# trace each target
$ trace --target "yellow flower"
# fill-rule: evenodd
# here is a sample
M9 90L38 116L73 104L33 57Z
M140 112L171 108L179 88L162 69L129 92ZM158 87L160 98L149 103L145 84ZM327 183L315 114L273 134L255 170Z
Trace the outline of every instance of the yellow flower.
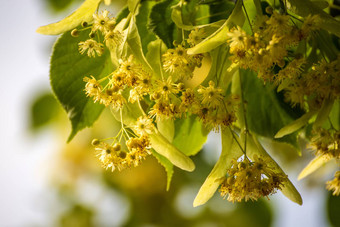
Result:
M201 42L201 40L202 42L205 36L205 33L203 29L196 28L190 32L189 37L187 41L189 45L194 46Z
M172 94L177 94L179 91L177 87L173 83L172 77L170 75L167 79L167 80L156 80L157 88L155 92L161 95L161 98L165 100L169 100L169 96Z
M330 181L327 181L326 184L326 189L330 191L333 191L333 195L335 196L339 196L340 194L340 171L337 171L335 174L334 179Z
M111 146L103 142L100 142L96 143L95 148L96 155L99 159L101 161L102 165L105 169L109 169L110 167L113 172L117 168L119 172L127 167L128 167L127 163L124 156L120 150L120 145L115 144L114 146Z
M79 51L82 55L83 54L87 51L87 55L90 57L95 57L96 55L100 56L104 53L103 44L99 43L96 41L92 39L89 39L84 42L80 42L78 45L79 47Z
M84 77L83 81L86 82L85 88L85 92L88 97L93 97L94 101L95 102L100 100L101 98L102 87L98 81L92 76L90 77L92 78L86 77Z
M105 34L110 31L112 31L116 23L114 18L110 18L108 14L110 13L106 10L105 10L100 14L93 14L94 23L93 24L92 31L96 31L98 30Z
M239 49L243 50L245 47L245 45L247 37L246 33L238 26L237 27L230 30L231 31L227 33L227 36L231 39L228 41L230 44L230 52L232 53L237 50Z
M179 79L186 78L190 78L193 76L193 72L196 66L200 66L201 62L201 57L196 57L199 55L188 55L186 50L183 46L179 45L174 49L168 49L162 56L162 58L163 66L166 72L168 72L173 76L175 81Z
M134 125L134 130L138 136L147 136L147 135L152 133L154 129L154 126L151 119L146 116L142 116L138 118L135 127Z
M121 33L118 31L108 31L104 37L105 44L108 48L112 50L118 46L119 46L122 41L123 37Z
M215 108L221 105L221 103L223 100L223 90L220 88L215 88L215 85L213 81L209 81L209 86L207 87L200 86L200 87L198 90L198 92L202 97L201 101L202 105L205 105L212 108Z

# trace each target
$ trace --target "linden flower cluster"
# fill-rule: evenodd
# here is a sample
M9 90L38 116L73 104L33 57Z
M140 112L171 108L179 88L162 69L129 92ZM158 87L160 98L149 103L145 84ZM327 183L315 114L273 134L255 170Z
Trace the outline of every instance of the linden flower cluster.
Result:
M294 105L298 104L302 107L305 107L307 102L310 109L315 109L320 108L320 104L325 98L335 99L339 98L340 94L340 55L336 60L329 62L323 60L312 66L310 70L304 73L302 71L303 66L306 62L303 58L294 60L287 65L284 69L279 72L277 79L281 81L281 85L285 92L285 96L288 102L289 101Z
M340 131L333 128L328 129L328 130L323 128L319 128L313 132L314 135L312 139L312 147L316 150L315 155L318 156L323 156L328 160L334 159L339 162L340 158ZM331 181L326 182L326 189L333 191L333 195L339 195L340 193L340 171L335 172L335 178Z
M91 33L89 35L90 39L83 41L78 44L79 48L79 52L82 54L86 53L90 57L95 57L96 55L101 56L104 51L104 45L97 40L95 40L96 34L98 34L97 37L99 40L98 35L101 34L104 38L104 42L106 46L112 51L116 46L120 44L122 40L122 35L119 31L115 30L116 22L115 18L109 16L109 11L105 10L99 14L93 14L93 24L87 27L87 23L83 23L82 25L84 28L80 30L74 29L70 34L74 36L78 36L79 32L86 29L91 29Z
M253 27L253 34L249 35L239 27L234 28L228 33L231 57L230 58L233 63L232 67L238 66L246 69L248 68L258 73L258 76L266 80L272 81L275 77L273 71L273 67L276 65L282 68L285 66L285 57L287 57L288 53L287 49L298 44L302 39L306 39L312 30L318 29L319 16L308 16L305 20L300 29L290 23L290 15L281 14L275 11L266 9L272 14L269 18L266 16L262 16L258 18Z
M127 142L126 144L130 151L125 157L120 150L113 152L114 149L107 149L113 145L108 145L101 142L95 146L100 160L105 168L111 168L120 170L132 166L137 166L144 157L145 152L140 152L151 145L148 140L148 135L153 133L153 119L176 119L192 115L196 115L208 129L213 129L217 131L221 128L229 126L237 119L235 113L239 101L239 97L232 95L227 95L226 91L216 86L213 81L208 82L208 86L201 86L193 88L186 88L180 79L191 77L192 73L195 68L200 66L202 55L188 55L186 49L182 46L177 46L176 49L170 49L162 56L163 64L161 78L157 77L151 72L147 70L135 60L134 56L130 55L127 59L119 59L119 68L103 78L98 80L94 76L84 78L86 95L92 98L94 102L98 102L108 107L121 110L125 105L137 103L140 109L143 114L143 118L139 118L135 125L126 130L127 127L122 123L122 129L125 133L124 138L131 138L128 141L136 140L136 138L142 141L148 141L140 145L137 153L132 152L136 143ZM93 24L93 29L103 31L105 31L105 27L101 27L100 24ZM124 117L121 112L121 122ZM122 136L120 136L118 143L120 143ZM134 163L130 160L136 160Z
M312 147L315 148L316 152L316 156L326 155L330 158L334 158L338 160L340 159L340 146L339 148L340 142L340 131L338 130L329 129L329 130L322 128L320 128L314 131L315 136L312 139Z
M255 156L252 163L246 156L243 161L232 160L232 165L230 169L228 169L228 175L221 185L220 190L221 196L232 202L237 202L252 200L252 201L262 197L267 197L272 194L276 193L277 190L280 190L284 183L288 179L286 175L274 172L274 168L270 167L268 163L271 163L267 160L257 156Z
M175 49L168 49L162 56L163 63L163 67L165 71L171 73L169 74L175 78L175 80L180 79L187 78L185 79L192 78L194 69L201 66L201 62L203 57L204 56L200 54L192 55L188 55L186 50L182 45L178 45Z
M130 132L123 126L121 130L115 138L112 144L108 144L101 140L95 139L92 142L92 144L95 148L96 155L101 162L103 167L107 169L111 168L113 172L116 168L119 172L120 171L126 168L139 166L142 161L149 155L151 154L150 149L150 143L148 135L152 133L153 128L153 124L151 120L144 116L137 119L136 126L132 129L137 133ZM125 138L127 151L122 150L121 142L123 137Z

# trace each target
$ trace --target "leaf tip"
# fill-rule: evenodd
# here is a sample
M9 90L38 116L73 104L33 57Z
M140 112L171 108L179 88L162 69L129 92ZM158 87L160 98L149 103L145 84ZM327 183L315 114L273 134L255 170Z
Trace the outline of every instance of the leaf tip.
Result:
M205 203L201 203L203 202L196 197L194 200L193 205L193 207L197 207L204 204Z

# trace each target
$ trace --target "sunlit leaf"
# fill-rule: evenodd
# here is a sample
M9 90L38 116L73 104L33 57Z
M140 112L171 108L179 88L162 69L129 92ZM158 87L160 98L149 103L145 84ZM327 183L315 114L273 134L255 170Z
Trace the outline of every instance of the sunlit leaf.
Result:
M231 130L226 129L221 132L222 140L222 149L221 154L219 159L201 187L193 203L193 206L196 207L204 204L213 196L220 185L224 179L227 173L228 168L230 168L232 159L240 157L242 153L240 149L236 144L235 140L233 138Z
M89 22L93 20L93 15L97 8L99 3L102 1L100 0L86 0L76 11L67 17L60 21L55 23L40 27L37 30L38 33L46 35L57 35L63 33L72 29L78 26L83 22Z
M311 111L305 114L301 117L285 126L281 129L275 134L275 138L280 138L284 136L288 135L298 130L306 125L311 117L317 112L315 111Z
M323 155L321 156L315 157L301 172L298 177L298 180L300 180L306 177L318 169L331 160L331 158L327 156Z
M157 124L157 128L160 133L171 143L173 142L175 133L175 129L174 120L172 119L167 119L165 118L163 119L159 117L157 117L156 120Z

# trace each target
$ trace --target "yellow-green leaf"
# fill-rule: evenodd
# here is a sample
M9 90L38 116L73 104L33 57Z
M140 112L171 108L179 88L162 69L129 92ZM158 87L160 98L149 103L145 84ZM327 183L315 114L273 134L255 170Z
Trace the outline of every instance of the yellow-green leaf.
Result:
M332 159L328 156L323 155L321 156L315 157L301 172L298 177L298 180L300 180L304 178L312 173L316 170L318 169L331 160Z
M316 112L317 111L311 111L305 114L301 117L287 125L279 130L275 136L275 138L280 138L284 136L292 133L298 130L307 124L309 120Z
M175 147L157 130L156 129L155 133L149 135L150 140L152 148L158 153L162 155L168 159L171 163L180 168L187 171L192 171L196 168L192 160L181 152Z
M334 100L332 99L325 99L323 102L323 103L315 121L313 125L314 130L315 129L319 127L322 127L323 123L327 120L330 113L332 109L334 102Z
M78 26L83 22L88 22L92 21L94 12L95 12L101 0L86 0L76 11L62 20L58 22L43 26L39 27L36 32L46 35L57 35L63 33L72 29Z
M231 166L231 161L233 158L237 158L243 155L241 151L234 140L230 129L226 129L221 132L222 142L222 151L219 159L201 187L192 205L195 207L205 204L214 194L218 188L222 181L226 175L227 171Z
M174 120L172 119L167 119L165 118L163 119L159 117L156 117L157 127L159 132L171 143L173 142L175 131Z

